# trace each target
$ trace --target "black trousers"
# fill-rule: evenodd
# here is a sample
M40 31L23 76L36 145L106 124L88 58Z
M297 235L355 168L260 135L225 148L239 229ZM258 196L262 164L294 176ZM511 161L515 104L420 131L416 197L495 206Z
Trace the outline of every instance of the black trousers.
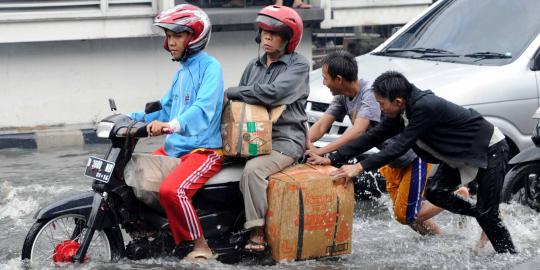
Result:
M491 242L496 252L501 253L516 253L510 234L501 219L499 211L500 195L505 175L509 152L508 144L504 140L493 145L488 150L489 153L487 169L480 168L475 179L478 183L477 200L476 204L453 193L461 183L458 170L450 167L446 164L441 164L432 179L427 184L425 198L435 205L454 213L475 217L477 221Z

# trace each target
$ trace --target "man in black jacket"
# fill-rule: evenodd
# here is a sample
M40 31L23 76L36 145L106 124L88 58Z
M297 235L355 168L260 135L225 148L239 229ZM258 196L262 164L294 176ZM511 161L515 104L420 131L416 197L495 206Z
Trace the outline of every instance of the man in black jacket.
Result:
M390 162L411 148L421 157L429 162L440 164L438 171L426 188L426 197L431 203L455 213L475 217L481 227L498 253L515 253L516 251L509 233L499 215L500 192L502 187L508 155L508 147L503 134L476 111L464 108L434 95L431 91L421 91L413 85L400 73L393 71L388 71L379 76L372 85L375 96L385 117L381 123L362 136L346 145L330 156L331 163L335 165L341 163L364 152L388 139L397 135L396 140L384 149L354 165L346 165L332 173L336 177L354 177L363 171L376 169ZM475 204L454 193L458 186L466 184L475 179L478 183L477 203Z

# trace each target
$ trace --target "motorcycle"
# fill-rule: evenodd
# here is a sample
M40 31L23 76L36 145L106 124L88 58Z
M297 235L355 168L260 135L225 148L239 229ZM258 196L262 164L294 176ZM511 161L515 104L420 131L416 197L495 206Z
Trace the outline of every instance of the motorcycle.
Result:
M59 200L40 209L34 216L35 222L27 234L22 249L22 259L34 264L41 264L76 262L81 263L91 261L113 262L123 257L134 260L171 255L183 257L192 249L192 244L187 242L175 247L167 219L164 213L145 204L136 198L133 188L127 185L124 178L124 170L133 153L139 139L148 136L145 123L133 121L130 117L116 112L114 100L109 99L112 114L99 122L96 129L97 137L110 139L111 145L103 158L90 157L87 164L85 175L93 178L92 190ZM223 169L206 183L205 187L199 190L192 200L209 245L215 253L219 254L218 260L228 263L239 262L245 255L241 249L247 241L248 233L241 228L245 220L243 200L238 185L243 166L240 161L225 161ZM159 101L146 104L145 114L161 110ZM124 239L126 234L130 239L126 246Z
M538 120L533 132L531 139L535 145L522 151L509 161L510 170L506 173L503 186L501 193L501 198L503 202L516 201L540 212L540 108L538 108L532 118Z

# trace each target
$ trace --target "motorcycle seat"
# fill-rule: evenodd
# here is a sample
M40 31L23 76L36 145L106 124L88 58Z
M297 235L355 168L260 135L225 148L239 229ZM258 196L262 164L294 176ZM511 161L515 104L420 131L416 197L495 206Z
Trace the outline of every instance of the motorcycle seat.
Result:
M225 162L221 170L206 183L205 186L218 185L228 183L239 182L242 175L245 163L235 162L229 163Z

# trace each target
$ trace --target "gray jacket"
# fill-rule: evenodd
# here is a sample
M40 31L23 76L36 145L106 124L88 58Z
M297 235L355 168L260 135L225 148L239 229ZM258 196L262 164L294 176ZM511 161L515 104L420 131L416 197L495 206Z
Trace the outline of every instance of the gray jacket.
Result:
M256 58L250 61L243 73L239 86L235 87L231 87L226 90L227 99L238 100L251 104L257 104L272 107L282 105L286 105L286 109L278 120L273 126L272 133L272 149L282 153L295 159L301 158L304 152L306 141L307 130L306 125L307 118L305 110L306 101L309 94L309 62L305 57L297 53L283 55L278 61L274 62L268 67L263 64L266 60L266 54L260 59Z

